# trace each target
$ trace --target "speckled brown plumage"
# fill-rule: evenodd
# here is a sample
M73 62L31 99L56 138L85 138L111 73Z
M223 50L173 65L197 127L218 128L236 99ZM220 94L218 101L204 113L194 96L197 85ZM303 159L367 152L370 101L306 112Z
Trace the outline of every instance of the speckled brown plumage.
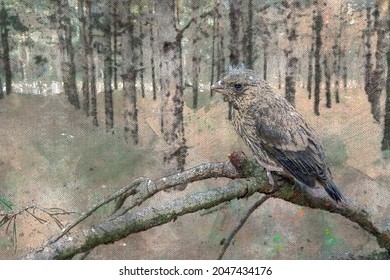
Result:
M339 203L343 198L332 180L330 171L326 164L325 153L318 135L305 121L292 105L282 96L274 92L271 87L252 70L240 68L234 68L218 82L212 86L212 90L221 91L234 108L232 121L235 129L252 151L256 159L266 170L272 184L274 183L271 172L277 172L294 177L300 183L310 188L323 187L332 199Z

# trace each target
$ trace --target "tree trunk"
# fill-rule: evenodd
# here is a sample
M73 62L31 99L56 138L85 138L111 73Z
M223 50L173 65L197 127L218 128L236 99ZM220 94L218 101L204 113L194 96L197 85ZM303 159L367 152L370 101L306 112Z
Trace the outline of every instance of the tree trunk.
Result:
M230 53L229 57L231 66L236 67L240 64L242 58L240 52L240 45L242 37L242 0L229 0L229 10L230 32ZM231 120L232 118L232 112L233 108L231 102L228 103L229 108L228 115L228 119Z
M253 34L254 36L253 28L254 30L253 21L253 16L254 12L253 7L253 0L248 0L247 10L248 16L247 26L246 31L247 36L246 55L246 67L249 69L253 69L254 65L254 53L253 49L254 45Z
M308 98L311 99L312 95L312 91L313 71L313 61L315 46L316 35L315 24L315 10L313 10L313 15L312 30L311 45L308 58L308 75L307 84Z
M68 98L69 102L77 109L80 109L79 99L77 91L76 80L76 72L74 60L74 49L72 43L72 29L71 22L69 17L70 13L69 5L67 0L56 0L58 23L57 31L61 56L61 68L65 94Z
M199 13L200 5L199 0L192 0L192 29L192 82L193 104L193 109L198 109L199 82L200 64L201 59L199 49L199 43L200 39L199 32L201 26L200 25L201 22L199 18Z
M324 66L325 84L325 90L326 102L326 106L327 108L331 108L331 73L328 60L328 55L325 55L324 60Z
M242 36L242 0L229 0L229 17L231 29L230 30L230 56L229 54L230 60L230 64L233 66L238 66L241 62L240 48L240 44Z
M84 8L85 0L78 0L78 9L80 25L80 37L81 51L80 64L82 71L81 70L82 88L82 95L83 97L82 108L85 114L89 116L90 99L89 80L89 76L88 53L88 49L90 46L90 42L88 42L87 29L87 25L85 13Z
M215 81L220 79L225 69L224 43L223 28L223 21L221 7L221 1L219 0L215 0L214 3L214 8L215 14L214 18L215 22L215 29L214 33L215 41L215 60L214 58L215 64L216 72L213 76L211 83L214 83ZM211 96L215 95L214 94L214 91L210 91Z
M336 103L340 103L340 87L341 65L342 54L341 45L341 40L344 27L344 16L345 12L343 9L343 5L340 6L339 19L339 29L335 37L335 42L333 48L332 46L333 51L333 55L334 63L333 61L334 83L334 91L335 101Z
M315 40L314 63L314 112L316 115L320 115L319 109L320 97L321 72L321 67L320 62L322 42L321 37L321 33L323 25L323 20L321 7L316 10L315 17L314 25L315 29Z
M168 146L164 154L164 172L168 173L172 173L180 170L184 170L185 160L187 152L186 142L184 132L183 109L184 104L183 97L182 73L181 52L181 38L176 27L175 12L175 4L174 0L160 1L156 2L156 16L158 20L159 47L160 53L161 96L161 107L160 114L161 131L164 139Z
M1 42L3 51L2 53L3 63L5 78L6 94L8 95L11 93L12 89L12 73L10 59L10 52L8 26L8 14L4 4L4 2L2 2L2 8L0 14L0 24Z
M382 23L379 18L379 10L377 5L374 12L375 23L374 27L376 31L377 37L375 56L375 70L371 72L370 83L369 82L370 87L368 93L369 94L368 98L371 104L371 112L375 121L379 123L381 118L380 99L381 95L386 83L385 76L385 57L388 46L385 38L387 30Z
M372 43L371 39L372 35L372 29L371 8L371 3L367 0L366 5L366 25L367 23L366 29L363 33L364 40L366 50L365 57L365 62L364 83L365 81L364 87L365 91L368 96L370 96L370 83L372 80L371 78L373 65L372 62Z
M210 86L214 83L215 77L216 57L216 40L217 32L216 34L217 28L217 17L215 5L215 1L214 3L214 7L213 22L212 27L213 25L212 37L212 41L211 60L211 65L210 82ZM210 96L213 96L213 92L214 91L210 90Z
M126 27L122 36L122 74L123 82L124 104L124 135L126 143L131 143L138 144L139 140L138 131L138 113L137 102L136 83L137 67L139 67L140 57L139 50L140 52L140 42L135 30L135 19L130 11L131 9L131 0L121 0L120 11L122 24Z
M389 48L386 54L387 66L386 92L385 110L384 123L384 128L383 137L381 145L381 150L390 152L390 51ZM389 29L390 25L390 23L388 27Z
M152 82L153 96L153 100L157 100L157 93L156 72L155 59L156 53L155 48L156 48L155 44L154 29L155 22L151 21L149 23L149 30L151 54L150 58L151 62L151 74ZM151 1L149 4L149 11L150 17L154 18L155 14L154 9L155 2Z
M347 88L347 82L348 74L347 61L346 52L346 48L344 47L341 51L341 55L342 73L343 87L345 91Z
M93 22L92 11L92 0L85 0L86 7L87 21L86 19L87 25L87 38L88 43L87 54L87 59L89 67L89 70L88 74L90 83L89 87L91 98L91 107L92 123L94 126L98 126L97 111L97 98L96 75L96 68L93 53L93 27L92 20Z
M285 96L288 101L295 107L295 103L296 83L297 72L298 58L296 53L297 45L297 40L298 36L297 29L296 10L300 8L299 2L294 0L290 0L286 2L288 6L287 10L286 31L286 36L288 40L288 44L284 51L286 59L285 85Z
M267 79L268 65L268 43L264 43L263 46L263 78L266 82Z
M145 36L143 27L143 23L140 22L139 27L139 45L138 43L139 49L139 68L140 78L141 94L142 98L145 98L145 90L144 71L144 52L143 48L144 48L143 40Z
M118 8L118 1L116 0L114 1L113 12L113 18L112 16L113 21L112 26L113 26L112 39L113 40L112 44L113 56L112 54L113 76L113 81L114 89L117 90L118 88L118 58L117 60L118 54L118 19L117 21L119 11Z
M111 132L114 126L113 101L112 78L113 74L112 55L112 47L111 43L112 37L112 24L113 2L107 2L104 13L105 13L104 31L103 42L103 74L104 90L105 112L105 116L106 132Z
M2 81L0 76L0 99L3 99L4 97L3 86Z

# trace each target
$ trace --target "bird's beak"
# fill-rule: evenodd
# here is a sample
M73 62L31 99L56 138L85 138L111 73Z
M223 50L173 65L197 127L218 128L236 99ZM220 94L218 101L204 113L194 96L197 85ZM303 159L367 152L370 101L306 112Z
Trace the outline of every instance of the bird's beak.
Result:
M210 89L213 91L213 90L218 91L222 91L224 88L222 81L221 80L217 82L212 85L211 85Z

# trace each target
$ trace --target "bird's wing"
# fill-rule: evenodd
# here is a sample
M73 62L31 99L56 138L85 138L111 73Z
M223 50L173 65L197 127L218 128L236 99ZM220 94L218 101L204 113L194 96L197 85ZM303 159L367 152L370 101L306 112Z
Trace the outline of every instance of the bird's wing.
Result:
M317 180L324 182L327 180L328 171L325 162L325 154L317 135L306 123L298 112L289 103L277 99L272 106L260 108L256 110L255 126L256 130L257 138L261 140L261 147L271 156L275 159L298 180L310 187L314 187Z

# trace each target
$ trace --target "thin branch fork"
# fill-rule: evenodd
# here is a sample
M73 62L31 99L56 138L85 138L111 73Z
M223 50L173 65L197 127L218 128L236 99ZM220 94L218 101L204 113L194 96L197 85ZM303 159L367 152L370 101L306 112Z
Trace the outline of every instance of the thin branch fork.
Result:
M348 219L359 224L363 229L376 237L379 245L390 252L390 232L381 230L373 224L369 215L366 210L350 202L346 204L338 204L329 199L326 194L322 196L310 189L297 187L287 179L279 178L279 189L269 195L268 179L262 168L253 161L238 153L233 153L230 157L230 161L223 163L206 163L179 173L155 180L151 180L147 178L139 178L106 199L93 206L72 223L65 227L59 235L51 239L47 243L25 255L22 259L70 259L78 254L87 252L99 245L112 243L122 239L133 233L142 231L176 220L179 216L214 207L225 202L250 196L256 192L265 193L269 197L279 198L298 205L319 209L342 215ZM180 185L211 178L224 177L234 179L241 178L240 183L234 184L204 192L194 194L173 200L165 204L134 211L134 207L138 206L158 192ZM79 230L69 231L101 206L116 199L116 211L100 223L84 231Z

